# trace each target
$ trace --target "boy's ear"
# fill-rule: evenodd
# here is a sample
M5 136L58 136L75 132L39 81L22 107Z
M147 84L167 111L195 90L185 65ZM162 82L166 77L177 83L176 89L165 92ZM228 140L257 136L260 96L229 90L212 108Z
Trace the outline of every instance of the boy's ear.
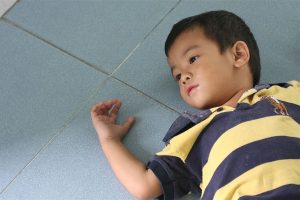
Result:
M234 66L237 67L241 67L248 63L250 58L250 55L249 50L247 44L243 41L238 41L233 45L232 49L234 57Z

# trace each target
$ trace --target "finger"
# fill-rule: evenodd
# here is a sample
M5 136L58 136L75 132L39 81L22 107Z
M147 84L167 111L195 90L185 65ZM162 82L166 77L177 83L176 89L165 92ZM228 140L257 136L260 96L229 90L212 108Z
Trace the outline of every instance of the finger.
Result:
M122 126L125 130L127 132L128 132L130 128L131 128L135 121L135 118L133 117L128 117L126 121L124 122Z
M92 111L93 113L99 115L108 115L109 113L109 111L113 105L119 101L118 99L113 99L111 100L97 103L93 106Z
M118 113L121 107L121 101L119 101L115 104L114 105L111 109L110 114L110 116L114 123L116 121Z
M94 108L92 108L91 112L91 116L92 120L97 121L105 121L106 119L107 117L108 119L108 115L107 115L101 110L97 110L100 108L96 107Z
M108 112L106 106L102 103L99 103L95 104L91 110L92 115L96 116L101 115L107 115Z

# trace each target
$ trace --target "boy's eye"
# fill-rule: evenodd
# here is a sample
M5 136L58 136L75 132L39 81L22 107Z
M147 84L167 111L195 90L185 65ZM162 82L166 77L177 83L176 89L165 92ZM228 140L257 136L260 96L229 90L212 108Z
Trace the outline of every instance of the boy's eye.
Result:
M190 58L189 61L190 64L194 63L199 57L200 56L194 56Z
M175 77L175 80L178 81L180 80L181 76L181 74L177 74Z

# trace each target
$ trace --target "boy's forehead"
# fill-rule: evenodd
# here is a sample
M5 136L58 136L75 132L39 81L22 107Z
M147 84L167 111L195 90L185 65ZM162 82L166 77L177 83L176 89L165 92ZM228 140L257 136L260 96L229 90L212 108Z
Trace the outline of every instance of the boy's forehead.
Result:
M199 27L195 27L186 30L178 35L171 46L170 45L169 54L179 53L183 54L187 52L187 51L196 47L197 46L201 46L201 43L205 42L205 40L209 40L205 35L203 30Z
M172 62L177 59L182 57L190 51L201 47L205 41L209 39L204 35L203 29L197 26L186 30L179 35L177 37L174 41L170 48L168 52L167 60L170 66L173 66Z

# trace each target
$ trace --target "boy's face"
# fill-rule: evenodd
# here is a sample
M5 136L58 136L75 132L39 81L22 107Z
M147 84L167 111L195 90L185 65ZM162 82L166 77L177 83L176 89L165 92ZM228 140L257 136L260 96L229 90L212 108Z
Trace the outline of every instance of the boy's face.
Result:
M230 47L221 54L217 43L207 38L200 27L195 27L180 34L173 43L168 53L168 60L173 76L178 82L180 89L180 93L184 101L193 107L200 109L210 108L218 106L225 105L227 101L235 95L236 87L234 64L234 57Z

